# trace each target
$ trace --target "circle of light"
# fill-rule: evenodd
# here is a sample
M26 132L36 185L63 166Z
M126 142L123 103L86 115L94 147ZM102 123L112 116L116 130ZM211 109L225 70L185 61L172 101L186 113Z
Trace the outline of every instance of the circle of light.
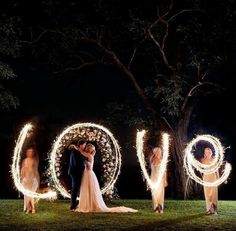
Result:
M24 195L35 198L44 199L55 199L56 197L56 192L54 191L50 191L46 193L40 193L34 192L30 190L24 188L20 181L20 158L22 150L23 145L25 140L29 134L33 127L32 124L29 123L25 125L21 131L17 140L16 145L14 151L11 168L11 172L15 187L16 187L18 191L22 192Z
M191 141L187 146L185 150L184 163L184 167L186 171L190 178L194 180L198 183L204 186L213 187L215 187L221 184L226 181L230 173L232 168L230 164L226 163L222 174L220 178L213 182L208 182L197 176L195 172L195 169L201 173L204 174L209 174L217 172L222 165L223 164L224 156L224 149L222 146L220 141L216 137L209 135L199 135ZM204 164L197 160L195 158L192 153L193 146L198 142L203 140L211 143L215 152L215 156L211 164Z
M112 190L117 180L120 173L121 165L121 157L120 148L117 141L109 130L103 126L97 124L91 123L77 123L64 129L63 131L58 137L55 141L53 145L52 150L50 154L50 164L49 168L53 182L55 187L60 193L63 197L71 198L70 197L70 195L60 182L58 178L57 177L56 164L57 150L63 137L72 130L77 128L92 127L99 129L103 131L108 135L112 142L114 146L115 152L115 164L113 173L111 177L111 179L101 191L103 194L110 190Z
M169 136L167 133L163 133L162 136L162 143L163 157L161 162L160 165L158 176L158 178L154 181L150 178L146 168L146 164L145 157L143 151L144 142L144 138L146 131L144 130L137 132L136 140L136 144L137 154L140 165L142 172L142 173L148 184L148 186L152 189L150 190L155 190L159 187L165 173L169 155Z

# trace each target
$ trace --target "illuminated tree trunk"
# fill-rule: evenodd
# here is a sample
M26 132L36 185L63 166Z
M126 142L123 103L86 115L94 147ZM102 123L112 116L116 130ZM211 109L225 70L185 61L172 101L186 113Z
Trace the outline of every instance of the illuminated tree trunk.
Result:
M187 136L188 128L193 108L189 106L184 111L174 132L173 143L173 158L174 162L173 167L174 165L174 172L173 170L174 176L175 188L176 196L179 197L183 198L184 196L187 179L187 176L185 172L183 163L184 153L185 146L188 140Z
M171 148L172 154L172 158L173 162L172 166L173 170L172 173L171 180L173 180L172 184L172 189L174 192L174 196L178 198L185 198L190 197L197 194L200 190L200 186L190 179L188 177L185 171L184 166L183 160L184 158L184 152L186 145L189 141L188 136L188 129L193 109L193 105L189 102L187 106L183 109L182 115L173 133L173 144Z

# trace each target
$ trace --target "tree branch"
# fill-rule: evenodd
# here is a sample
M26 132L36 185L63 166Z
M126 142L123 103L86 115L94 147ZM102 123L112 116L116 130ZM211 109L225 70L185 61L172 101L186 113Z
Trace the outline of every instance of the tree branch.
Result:
M128 65L128 69L130 69L132 63L134 58L137 51L137 47L136 47L133 52L130 60Z
M167 16L168 16L171 11L173 7L173 0L170 0L169 10L161 17L163 18Z
M81 38L80 41L86 43L87 43L96 47L101 51L111 60L113 64L117 67L129 78L137 92L139 96L143 99L147 106L149 110L156 114L157 112L154 108L145 94L143 90L139 85L137 81L134 76L125 65L124 65L113 51L105 47L100 43L97 41L93 39L87 38ZM95 61L87 63L81 65L78 67L72 67L66 68L63 70L55 72L53 73L56 74L61 73L69 71L76 71L88 66L89 66L102 62ZM104 62L101 63L105 64L104 63Z
M105 64L104 62L96 60L97 61L88 62L84 63L77 67L68 67L59 71L56 71L52 73L54 74L59 74L71 71L78 71L86 67L92 66L98 64Z
M153 23L151 25L148 29L148 34L151 39L158 48L162 58L166 66L175 73L176 72L176 68L170 64L164 51L165 45L166 40L169 34L169 22L170 22L180 15L187 12L200 11L198 10L189 9L183 10L175 14L167 20L163 19L168 16L173 7L173 0L170 0L170 3L169 10L163 15L162 16L158 15L158 19ZM162 43L159 42L158 39L156 39L152 32L152 28L155 26L157 26L159 22L160 22L164 23L166 27L164 37L163 35Z
M173 128L165 117L161 117L169 128L173 133L174 131L174 129Z
M167 67L173 71L174 72L177 70L171 65L170 65L168 61L165 53L163 49L162 50L162 46L157 39L155 39L154 35L152 33L151 28L152 26L148 28L148 33L150 37L154 43L158 48L162 58ZM168 33L165 38L165 40L166 40Z
M45 34L50 33L56 33L61 34L64 38L65 36L65 34L60 31L59 31L48 29L41 27L39 28L43 29L43 32L33 41L21 41L21 43L32 44L37 43Z
M214 87L221 88L220 86L211 82L198 82L196 85L191 88L188 94L185 99L183 104L181 108L182 112L184 110L188 102L189 98L193 96L194 94L198 89L200 87L205 85L209 85Z
M199 88L201 86L206 85L210 85L214 87L221 88L220 86L211 82L200 82L192 88L189 92L188 95L189 97L194 96L192 95L196 92L197 88Z
M183 10L177 13L168 19L167 22L169 22L173 20L180 15L184 13L192 12L196 12L194 11L199 12L201 11L199 10L190 9L187 9Z
M37 43L45 34L49 32L49 30L45 30L33 41L21 41L21 43L32 44Z
M158 16L158 19L152 24L151 25L148 29L148 34L150 38L151 38L154 43L158 48L163 60L167 67L173 71L174 73L176 70L176 68L169 64L169 62L167 58L164 50L165 46L165 43L169 33L169 26L168 21L164 20L164 16L165 17L169 14L173 7L173 0L170 0L170 4L169 9L164 15L160 16ZM152 28L155 26L157 26L159 22L160 22L164 23L166 27L164 36L163 37L161 45L160 42L155 37L152 32Z
M207 70L201 77L201 81L203 81L207 74Z
M137 92L139 96L141 96L146 104L149 110L153 112L155 114L157 113L153 106L150 102L148 98L145 94L143 90L139 85L133 74L128 70L114 53L113 54L113 59L115 62L116 66L118 66L120 70L122 70L130 80L133 84L133 85Z
M150 110L155 114L157 113L153 106L145 94L143 90L139 85L133 74L130 71L120 60L114 52L109 49L106 48L101 44L94 40L90 39L88 40L87 38L87 42L89 42L95 45L104 52L107 56L111 58L111 59L114 63L122 72L126 74L126 75L130 80L133 84L133 85L137 92L140 97L142 97L148 108Z
M197 74L198 82L202 81L201 80L200 68L200 64L198 62L197 67Z
M162 41L162 48L161 46L162 50L164 50L165 46L165 42L168 36L169 32L169 24L165 21L162 22L166 25L166 31Z

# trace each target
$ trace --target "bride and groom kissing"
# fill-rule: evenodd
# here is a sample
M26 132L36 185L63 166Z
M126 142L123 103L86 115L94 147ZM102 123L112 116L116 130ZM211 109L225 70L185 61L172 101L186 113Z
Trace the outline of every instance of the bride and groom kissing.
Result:
M83 140L79 140L76 144L74 143L70 144L68 148L70 152L70 158L69 163L68 174L71 178L71 203L70 207L71 211L76 212L137 212L137 210L130 208L122 206L118 207L113 207L111 208L107 207L103 199L100 187L96 176L93 170L94 161L94 157L96 153L96 149L94 145ZM79 203L77 203L77 198L79 195Z

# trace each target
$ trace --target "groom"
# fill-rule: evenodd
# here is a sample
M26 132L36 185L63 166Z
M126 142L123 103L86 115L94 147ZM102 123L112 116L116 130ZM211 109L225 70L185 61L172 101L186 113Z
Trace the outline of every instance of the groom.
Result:
M77 197L79 193L80 189L81 181L84 169L84 167L86 163L86 158L81 154L80 150L84 150L86 145L86 141L82 140L79 140L76 145L72 144L69 146L70 158L69 163L68 174L71 178L71 201L70 210L73 211L76 209L77 205Z

